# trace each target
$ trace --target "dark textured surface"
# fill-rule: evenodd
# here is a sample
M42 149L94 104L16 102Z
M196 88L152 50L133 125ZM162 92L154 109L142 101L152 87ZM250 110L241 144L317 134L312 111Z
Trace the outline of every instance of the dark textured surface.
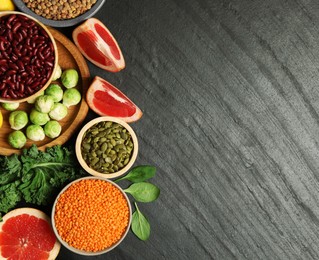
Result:
M122 72L114 74L103 71L90 64L92 76L99 75L116 85L144 111L144 115L140 121L132 125L139 137L140 151L136 164L154 164L158 170L154 183L161 187L161 197L154 203L140 205L141 209L149 219L152 229L151 239L146 242L139 241L131 232L120 246L111 252L94 259L254 259L319 259L319 113L319 3L314 0L269 1L257 0L218 1L214 0L143 0L139 1L119 0L107 0L103 8L95 16L105 23L119 42L128 65ZM58 259L89 259L73 255L63 248ZM72 28L63 31L70 36ZM91 113L89 117L97 116Z

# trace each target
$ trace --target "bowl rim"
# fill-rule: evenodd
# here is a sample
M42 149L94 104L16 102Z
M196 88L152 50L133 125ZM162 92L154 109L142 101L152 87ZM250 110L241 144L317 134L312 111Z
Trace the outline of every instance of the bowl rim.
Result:
M61 244L69 250L77 254L88 256L94 256L103 254L108 252L112 250L121 244L121 243L127 235L130 229L131 224L132 220L132 207L129 199L127 195L121 187L117 184L111 180L99 177L93 176L89 176L87 177L83 177L75 180L71 182L62 189L59 193L55 199L52 209L51 214L51 220L52 228L57 238ZM59 198L69 187L75 183L76 183L83 180L89 180L89 179L106 181L107 182L113 185L120 190L124 197L127 202L129 210L129 219L128 224L125 231L120 239L114 244L112 246L97 252L89 252L81 250L78 249L71 246L61 238L55 226L55 222L54 218L56 205Z
M105 0L97 0L97 2L93 5L94 6L84 13L76 17L71 19L61 20L51 20L37 14L27 7L23 1L24 0L13 0L18 9L19 9L25 13L34 17L38 20L42 22L44 24L54 27L69 27L77 24L91 17L97 12L98 12L105 2Z
M34 93L30 96L24 98L18 99L7 99L0 97L0 102L7 103L21 103L33 98L37 96L49 86L56 71L58 64L58 50L57 45L53 36L46 26L47 25L45 25L35 18L29 15L22 12L16 11L3 11L1 12L0 13L0 18L7 15L13 15L11 14L22 15L26 17L27 17L35 22L42 28L43 28L48 35L53 45L54 51L55 61L53 66L53 70L49 78L44 86L36 92Z
M86 171L90 174L94 176L100 177L108 179L111 179L119 177L123 175L131 168L135 161L137 157L138 153L138 142L137 137L134 131L128 123L127 123L122 120L118 118L106 116L101 116L103 117L98 117L90 121L83 126L78 135L75 144L75 152L78 160L80 164L84 169ZM111 121L120 124L127 129L130 133L132 138L133 144L133 152L131 156L131 158L127 165L118 171L114 173L108 173L110 174L102 173L98 172L89 167L82 157L81 148L82 138L85 132L92 126L103 121Z

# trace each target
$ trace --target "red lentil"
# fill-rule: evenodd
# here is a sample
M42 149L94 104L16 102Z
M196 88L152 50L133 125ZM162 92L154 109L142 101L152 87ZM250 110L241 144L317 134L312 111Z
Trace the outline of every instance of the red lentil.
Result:
M129 209L127 201L121 191L114 185L106 181L94 179L86 179L72 184L66 191L61 194L56 203L54 220L56 228L61 238L71 246L75 248L89 252L96 252L107 248L119 241L126 230L129 223Z

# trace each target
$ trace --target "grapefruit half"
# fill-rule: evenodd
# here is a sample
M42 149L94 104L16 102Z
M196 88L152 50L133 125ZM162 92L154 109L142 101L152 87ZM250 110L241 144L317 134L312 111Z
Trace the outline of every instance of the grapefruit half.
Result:
M30 208L20 208L11 211L4 216L2 222L0 222L0 259L27 259L42 260L47 259L52 260L56 258L60 249L60 244L57 240L50 223L50 220L46 214L36 209Z
M128 123L136 121L143 115L142 111L125 95L118 89L110 83L100 77L96 76L88 89L86 97L89 107L95 112L101 116L107 116L119 118Z
M121 70L125 67L125 62L121 51L119 46L117 42L111 33L101 21L95 18L89 18L82 24L75 28L72 34L73 40L76 45L84 56L94 64L99 67L105 70L113 72L117 72Z

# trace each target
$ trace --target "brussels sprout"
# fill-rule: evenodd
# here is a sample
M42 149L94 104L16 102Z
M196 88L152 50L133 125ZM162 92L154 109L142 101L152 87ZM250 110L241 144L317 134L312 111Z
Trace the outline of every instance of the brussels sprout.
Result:
M59 103L55 103L53 108L50 112L49 115L51 119L59 121L60 120L64 118L68 113L68 108L63 104Z
M48 114L46 113L42 113L36 110L37 109L32 109L31 113L30 114L30 120L33 124L40 125L45 125L50 119Z
M25 145L27 140L26 137L22 131L18 130L9 134L8 139L9 144L14 148L20 149L21 148Z
M28 138L34 141L40 141L44 139L45 138L45 134L43 128L39 125L29 125L26 130L26 134L27 138Z
M49 113L52 109L54 104L54 100L52 96L47 95L43 95L43 96L38 97L35 102L35 109L39 111L40 112L45 113Z
M9 118L9 123L12 129L17 130L19 130L26 126L28 122L28 116L26 112L22 111L18 110L20 111L14 111L10 113Z
M52 81L54 81L60 78L62 73L62 70L60 66L58 64L56 68L56 69L52 78Z
M51 138L55 138L59 136L62 130L62 128L60 124L56 121L52 120L53 121L49 121L44 127L44 131L45 135Z
M35 103L35 100L40 96L44 95L44 91L41 91L39 94L32 98L29 98L27 101L27 103L31 104Z
M58 102L62 100L63 96L63 91L61 87L57 84L50 84L48 88L45 91L45 95L48 95L53 97L54 102Z
M2 107L6 110L8 111L12 111L16 110L19 106L19 103L2 103Z
M68 107L78 104L81 100L81 95L79 91L75 88L71 88L66 90L63 95L63 104L67 106Z
M72 88L76 86L78 82L78 77L79 79L78 72L74 69L68 69L64 71L63 72L61 77L61 81L63 85L64 86L69 89L70 88Z

